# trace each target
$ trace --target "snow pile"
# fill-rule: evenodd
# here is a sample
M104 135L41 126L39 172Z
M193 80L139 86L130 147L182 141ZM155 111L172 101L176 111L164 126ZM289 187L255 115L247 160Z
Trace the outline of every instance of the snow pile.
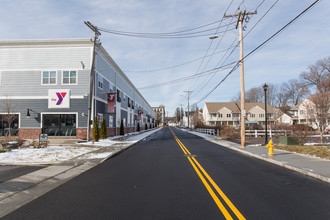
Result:
M29 148L15 149L11 151L4 153L0 153L0 164L10 164L23 165L46 164L53 164L61 162L81 155L95 150L95 148L89 147L80 147L58 146L50 146L46 148Z
M51 146L44 148L28 148L16 149L4 153L0 153L0 164L13 165L27 165L50 164L54 164L58 163L86 154L81 158L86 159L98 159L105 158L111 155L114 152L92 153L88 153L97 150L104 147L109 147L115 144L123 145L127 145L132 144L144 139L148 136L162 128L157 129L141 133L140 134L135 132L136 136L128 136L124 137L125 140L119 141L113 140L119 137L124 138L122 136L112 137L106 138L108 139L103 139L98 142L92 142L78 143L81 145L89 145L87 146L76 147L70 146Z

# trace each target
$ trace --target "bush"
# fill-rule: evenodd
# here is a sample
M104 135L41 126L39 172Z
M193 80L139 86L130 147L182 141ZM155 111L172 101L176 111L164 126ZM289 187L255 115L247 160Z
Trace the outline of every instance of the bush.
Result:
M293 137L300 145L304 145L310 138L309 136L313 133L313 129L309 126L305 124L294 124L296 125L292 125L292 129Z
M224 127L223 125L220 131L220 136L224 138L238 138L240 137L240 133L238 129L237 129L232 126L228 125L224 125Z
M137 131L140 132L140 124L138 122L137 127Z
M124 129L123 119L122 121L121 119L120 131L120 135L124 135L125 134Z
M106 121L107 120L103 119L101 124L101 128L100 135L101 139L106 139L107 135Z
M98 126L98 122L97 117L95 117L93 127L93 139L94 141L98 141L100 137L99 129Z
M148 129L147 122L145 125L145 130L147 130Z

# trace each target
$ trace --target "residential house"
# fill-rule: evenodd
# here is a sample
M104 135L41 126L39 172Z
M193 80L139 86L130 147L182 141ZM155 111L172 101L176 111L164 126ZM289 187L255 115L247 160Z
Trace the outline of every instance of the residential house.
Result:
M240 103L232 102L217 102L215 103L205 103L204 105L203 114L204 124L212 126L221 125L231 125L235 127L240 127L241 115ZM265 103L245 103L246 119L246 124L258 124L265 125ZM267 108L268 122L270 124L274 123L274 113L275 113L273 108L267 104Z

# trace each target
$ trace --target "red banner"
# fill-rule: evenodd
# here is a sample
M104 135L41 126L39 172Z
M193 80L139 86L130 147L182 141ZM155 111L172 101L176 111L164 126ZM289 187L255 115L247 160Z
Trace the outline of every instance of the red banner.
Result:
M117 94L113 93L108 93L107 96L107 113L115 113L115 95Z
M141 120L142 110L138 110L138 120Z

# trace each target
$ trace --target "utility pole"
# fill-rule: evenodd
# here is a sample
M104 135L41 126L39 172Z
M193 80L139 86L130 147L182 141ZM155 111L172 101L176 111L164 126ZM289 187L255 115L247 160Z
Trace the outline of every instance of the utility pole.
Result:
M90 131L92 119L91 114L91 110L93 99L94 82L95 74L95 61L96 47L98 38L101 34L98 30L98 28L90 23L89 21L84 21L85 25L89 27L94 33L93 51L92 62L90 78L90 86L89 99L88 108L87 135L87 141L91 140L90 139Z
M230 15L226 15L225 13L224 17L238 17L238 20L236 25L236 29L239 28L239 32L240 52L240 74L241 94L241 146L244 148L246 144L245 135L245 119L246 115L245 104L245 97L244 78L244 62L243 57L244 59L243 52L243 23L245 16L255 14L257 14L257 11L253 12L246 12L246 10L243 12L240 10L238 14Z
M180 104L180 128L182 125L181 117L182 115L182 108L183 104Z
M187 90L189 91L185 91L183 92L187 93L187 97L188 107L188 113L187 117L188 121L188 131L190 129L189 124L189 96L191 92L192 94L192 91Z

